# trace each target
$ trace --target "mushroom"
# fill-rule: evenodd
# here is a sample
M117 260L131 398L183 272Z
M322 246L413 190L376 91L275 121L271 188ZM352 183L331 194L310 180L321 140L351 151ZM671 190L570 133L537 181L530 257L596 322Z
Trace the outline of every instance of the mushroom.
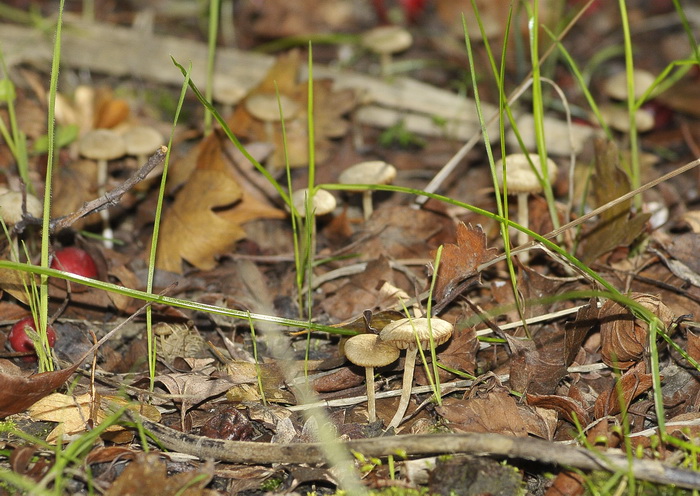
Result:
M423 349L430 349L431 341L430 337L432 332L432 343L436 347L448 340L452 334L453 328L452 324L442 319L421 317L423 318L408 318L396 320L383 328L379 335L381 340L385 343L390 344L398 349L407 349L404 370L402 392L399 405L395 414L388 427L398 427L408 407L411 391L417 351L417 343Z
M11 226L19 222L23 218L22 197L22 193L14 191L6 191L0 195L0 216L6 225ZM33 217L38 218L42 217L43 207L42 202L36 197L30 194L26 194L26 212Z
M530 193L538 193L543 190L538 175L542 175L544 171L538 155L530 153L529 158L538 172L533 171L527 154L512 154L505 157L508 194L517 194L518 223L528 229L529 223L528 204L527 200ZM547 173L550 184L556 178L557 166L551 159L547 159ZM499 185L503 188L503 158L496 163L496 173ZM529 238L526 233L519 231L518 238L518 244L525 244Z
M139 167L145 164L149 156L155 152L163 143L164 139L161 133L151 126L134 126L124 133L123 137L126 147L126 154L136 156Z
M260 93L249 96L245 101L244 104L247 111L256 119L263 121L265 127L266 139L272 143L273 133L272 123L277 122L281 122L282 118L287 119L294 119L300 110L300 105L290 98L282 94L279 95L279 102L277 95L269 93ZM280 106L284 114L280 116Z
M317 190L313 195L312 202L309 206L313 218L307 222L311 222L311 241L310 252L312 257L315 256L316 246L316 217L328 214L334 210L336 206L336 201L334 196L329 192L325 190ZM291 201L294 208L302 218L306 218L307 214L307 199L309 196L309 191L307 187L294 192L291 197Z
M621 71L608 78L603 85L603 90L606 95L616 100L625 100L628 98L627 75L626 71ZM640 97L653 85L655 78L653 74L647 71L639 69L633 69L633 75L634 97L636 99Z
M8 228L15 225L22 220L23 216L22 193L20 192L6 190L0 194L0 218ZM43 209L43 203L36 197L28 193L26 195L26 213L36 218L42 217ZM15 262L19 254L18 245L18 241L16 237L12 237L11 244L12 246L10 255Z
M630 121L628 108L613 104L604 104L599 107L600 114L602 118L609 127L623 133L630 133ZM653 113L643 107L636 110L635 115L635 124L638 132L646 132L652 130L655 124L655 119Z
M107 161L122 157L126 152L126 144L123 138L115 132L107 129L96 129L85 134L81 139L79 143L79 148L80 154L89 159L97 161L98 173L97 172L98 193L103 196L106 191L106 185L108 177L107 172ZM105 239L104 243L107 248L112 248L113 231L109 225L109 211L105 209L100 211L100 215L103 223L103 235Z
M380 63L382 76L387 77L390 71L391 60L392 54L406 50L412 45L413 41L411 33L403 27L393 25L391 26L383 26L377 27L363 34L361 40L361 44L366 48L380 55Z
M396 176L397 171L394 166L383 161L367 161L350 166L341 173L338 178L339 183L344 184L374 184L379 185L390 184ZM363 204L364 219L368 220L371 216L373 212L372 197L372 190L366 190L361 193L363 193L362 206Z
M359 334L350 338L345 344L344 350L346 358L354 364L365 368L368 408L368 418L370 423L376 422L376 415L374 381L374 368L387 365L398 359L400 352L398 348L384 342L380 340L378 335L374 334Z

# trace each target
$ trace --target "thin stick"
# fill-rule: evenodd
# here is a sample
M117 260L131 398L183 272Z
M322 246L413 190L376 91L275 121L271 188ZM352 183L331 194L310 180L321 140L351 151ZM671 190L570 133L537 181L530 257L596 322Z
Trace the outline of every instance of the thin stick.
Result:
M97 198L86 203L77 211L62 217L50 220L50 229L51 233L65 229L80 219L93 213L118 204L124 194L130 190L137 184L145 179L152 170L162 163L167 152L167 147L161 146L148 160L145 164L121 184L112 190ZM15 225L15 232L22 232L27 225L39 224L42 219L37 219L26 214L20 222Z
M636 478L662 484L671 484L690 489L700 489L700 473L690 470L671 467L654 460L629 459L626 455L610 450L594 451L531 438L519 438L487 433L451 433L434 435L411 435L364 439L347 442L337 442L338 446L361 453L366 456L390 456L400 450L408 455L426 455L467 453L478 456L491 456L534 461L547 465L567 466L587 470L599 470L632 472ZM123 414L132 421L141 424L166 448L202 458L237 463L326 463L326 457L320 443L303 443L277 444L223 440L183 433L145 419L133 411L128 410Z

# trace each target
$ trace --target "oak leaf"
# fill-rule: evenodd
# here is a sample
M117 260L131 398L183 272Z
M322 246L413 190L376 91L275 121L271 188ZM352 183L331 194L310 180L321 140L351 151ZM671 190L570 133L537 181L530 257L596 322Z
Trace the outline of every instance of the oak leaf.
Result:
M452 299L457 296L459 287L463 287L471 281L478 282L480 275L476 270L480 265L496 257L497 252L496 248L487 248L485 235L480 227L467 226L463 223L459 223L457 227L457 243L444 245L440 263L433 297L440 306L443 301ZM436 251L431 251L431 256L435 256Z
M605 210L600 215L599 221L593 229L585 235L580 249L581 259L585 264L590 264L600 256L620 246L628 246L642 232L644 225L649 218L651 214L643 214L631 215L632 200L628 200ZM596 154L595 173L591 179L591 190L593 194L593 202L597 208L631 191L631 182L627 174L620 166L617 147L613 143L598 140L595 146Z
M245 232L238 223L226 220L215 212L215 208L231 207L242 198L242 192L238 184L224 171L196 169L192 174L186 184L178 193L174 203L163 216L158 247L157 267L163 269L178 273L182 272L181 261L183 259L200 269L207 270L214 268L216 261L215 257L232 249L236 242L245 237Z

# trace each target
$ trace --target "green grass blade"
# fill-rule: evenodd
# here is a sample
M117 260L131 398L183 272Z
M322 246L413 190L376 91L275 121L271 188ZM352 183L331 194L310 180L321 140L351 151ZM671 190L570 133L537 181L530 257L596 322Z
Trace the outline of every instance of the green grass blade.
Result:
M56 31L53 51L48 103L48 124L47 128L48 146L44 201L43 205L41 251L40 263L42 267L49 267L51 204L51 196L53 167L55 159L55 106L61 55L61 41L63 14L65 0L60 0L58 16L56 23ZM48 277L41 275L39 285L39 299L38 320L39 333L44 349L50 350L47 337L48 315ZM53 361L39 361L39 371L53 370Z
M188 85L199 101L213 116L227 137L244 156L266 179L275 189L286 204L291 203L287 193L284 189L262 164L259 163L247 150L233 133L227 123L214 107L210 101L202 94L192 79L190 79ZM172 58L173 63L182 73L184 77L187 72L184 67Z
M153 283L155 276L157 253L157 248L164 201L169 167L169 160L175 131L184 102L189 81L192 66L190 64L185 75L177 107L176 108L168 144L168 149L165 156L155 213L153 230L149 255L149 260L147 280L147 292L152 294L153 288ZM152 392L156 373L157 357L156 342L152 330L152 306L147 306L146 311L147 343L148 355L149 379L149 387Z
M206 100L212 102L213 100L213 91L214 71L219 21L219 17L221 5L221 0L209 0L208 42L206 78L205 96ZM212 131L212 113L206 112L204 118L204 134L207 135Z

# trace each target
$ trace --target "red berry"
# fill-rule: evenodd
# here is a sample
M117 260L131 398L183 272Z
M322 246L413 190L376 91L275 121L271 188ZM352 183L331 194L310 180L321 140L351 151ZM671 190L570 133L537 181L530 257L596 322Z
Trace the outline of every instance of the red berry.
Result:
M55 253L50 267L77 275L92 278L96 278L98 273L96 265L92 257L85 251L76 247L68 247L57 251Z
M25 352L34 351L34 344L26 332L26 328L29 328L36 332L36 324L32 316L19 320L12 328L9 334L8 339L13 350L19 352ZM56 339L56 334L54 330L51 326L47 326L47 341L52 348L55 343ZM37 357L33 356L24 357L24 361L35 361Z
M408 21L412 23L417 21L425 8L426 0L400 0L400 4Z

